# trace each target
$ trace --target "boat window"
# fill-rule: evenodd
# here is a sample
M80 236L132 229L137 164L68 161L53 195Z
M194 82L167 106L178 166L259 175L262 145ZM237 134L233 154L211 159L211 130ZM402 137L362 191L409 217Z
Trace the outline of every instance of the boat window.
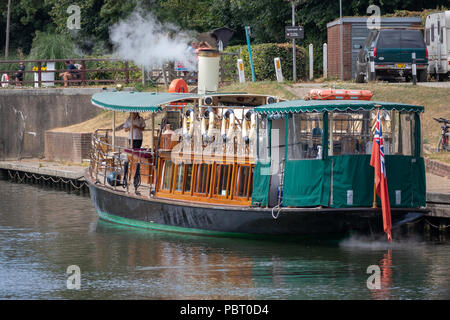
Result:
M162 170L161 176L162 178L161 189L166 190L170 190L171 186L173 169L173 164L171 160L164 160Z
M426 44L426 45L430 45L430 30L428 27L425 32Z
M184 163L179 163L176 168L175 185L175 191L182 191L183 182L184 174Z
M191 164L185 164L186 168L184 191L185 192L189 192L191 191L191 187L192 173L193 165Z
M288 160L311 159L321 159L322 145L322 136L323 132L322 123L322 113L302 113L298 114L293 114L289 121L288 152Z
M215 172L215 179L214 194L222 196L227 196L227 191L231 174L230 175L232 167L231 165L226 165L218 164L220 165L216 165Z
M198 164L196 167L196 183L195 192L204 194L208 193L209 185L209 166L210 165L202 163L204 164Z
M253 172L253 168L249 165L242 165L237 167L236 174L236 184L234 190L234 196L237 197L246 197L250 194L251 194L253 181L252 180ZM250 193L249 192L250 189Z
M268 140L269 142L268 135L269 137L268 126L268 120L266 116L265 115L261 117L260 117L258 123L259 121L258 133L257 131L258 137L258 144L257 148L258 152L257 156L259 161L268 161L269 157L269 147Z
M330 144L329 155L355 154L371 154L372 150L372 145L375 128L377 111L360 111L362 112L346 113L334 112L330 117L330 141L334 141ZM380 115L381 121L385 155L414 155L414 113L410 112L403 112L382 110Z
M360 111L358 112L334 112L329 115L329 140L330 142L329 155L354 154L365 154L367 142L371 141L371 129L370 127L371 111Z
M390 118L384 119L385 125L382 120L382 126L385 149L385 154L406 155L414 155L414 128L415 124L414 117L414 113L410 112L404 112L392 111L389 112Z
M432 24L431 27L431 41L434 42L434 24Z

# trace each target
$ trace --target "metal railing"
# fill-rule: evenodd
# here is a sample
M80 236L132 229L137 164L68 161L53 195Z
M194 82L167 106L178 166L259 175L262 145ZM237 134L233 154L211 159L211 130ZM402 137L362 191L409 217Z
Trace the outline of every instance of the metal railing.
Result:
M44 85L64 84L65 83L85 86L93 84L105 84L124 83L126 84L140 82L147 83L147 82L163 84L167 87L173 79L182 78L189 84L197 83L196 72L182 71L178 71L175 67L174 63L166 63L159 67L154 67L150 69L145 69L140 67L134 66L132 62L125 60L110 58L75 58L71 59L56 59L34 60L0 60L0 75L7 74L10 80L6 81L0 81L2 87L16 84L15 75L19 72L18 67L14 70L7 70L12 69L10 65L19 66L20 63L24 63L27 68L22 73L23 79L19 85L32 84L36 87L40 87ZM71 71L67 69L57 69L53 70L43 69L50 63L60 64L69 61L81 66L78 70L70 70L78 75L75 79L64 80L60 74ZM221 82L226 82L226 79L231 80L236 80L237 75L233 75L233 71L226 67L221 58L220 67L220 76ZM97 62L123 63L123 68L85 68L91 63ZM221 56L230 56L239 57L240 53L222 53ZM106 74L112 72L120 74L120 78L111 79L112 76ZM25 79L26 74L34 74L34 80ZM49 74L53 74L52 79L48 80L44 79ZM135 73L139 71L139 77L132 78ZM100 75L100 77L95 77L95 75ZM3 65L7 65L6 69Z
M46 83L53 83L57 84L66 82L60 77L60 73L68 72L70 70L64 69L47 70L42 68L49 63L62 63L66 61L74 61L72 62L82 65L80 69L75 70L80 76L75 79L70 79L66 81L71 84L75 83L85 86L92 83L126 83L143 81L141 78L132 78L130 72L141 71L141 68L135 67L130 67L130 61L110 58L75 58L73 59L59 59L37 60L0 60L0 67L5 64L16 64L23 63L27 65L34 64L34 67L30 70L22 71L25 79L25 75L30 73L38 75L36 80L27 80L19 81L23 84L36 84L39 86ZM124 62L124 68L105 68L87 69L85 64L91 62ZM108 72L117 72L122 74L122 77L117 79L93 79L88 76L91 74L104 74ZM19 72L19 70L1 70L4 68L0 68L2 75L6 73L9 77L9 84L15 84L15 74ZM43 80L43 74L53 73L53 80ZM2 85L7 82L2 80Z
M114 190L119 190L140 195L146 194L151 195L155 185L156 172L155 153L150 149L135 149L114 145L110 142L112 138L112 129L97 129L92 136L92 146L90 154L90 161L89 172L90 176L94 181ZM129 188L133 183L134 192ZM140 168L139 173L137 169L138 164ZM138 188L145 191L140 192ZM110 181L107 180L110 176Z

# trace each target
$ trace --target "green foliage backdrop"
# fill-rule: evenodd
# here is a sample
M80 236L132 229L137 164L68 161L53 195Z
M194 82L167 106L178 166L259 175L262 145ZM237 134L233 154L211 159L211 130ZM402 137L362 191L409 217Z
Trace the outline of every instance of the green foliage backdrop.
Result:
M154 14L161 22L174 24L182 30L202 33L220 27L226 26L236 30L228 45L245 45L245 26L250 26L252 44L271 43L283 43L288 41L284 34L284 26L292 24L291 11L292 1L288 0L132 0L125 1L107 0L13 0L11 11L10 56L17 55L16 50L20 48L27 55L32 48L32 43L37 31L62 34L71 38L81 53L100 55L110 53L112 48L109 39L110 26L126 17L136 8ZM326 24L339 17L339 1L295 0L295 24L304 26L306 38L297 44L306 48L311 42L314 46L315 58L314 67L316 75L320 74L322 62L322 45L327 39ZM344 0L343 5L343 16L366 16L368 6L374 4L380 7L382 15L394 15L401 16L413 14L422 15L433 10L444 10L449 4L448 0ZM67 20L69 16L66 9L74 3L81 8L81 30L67 30ZM0 52L5 48L5 30L8 0L0 0Z

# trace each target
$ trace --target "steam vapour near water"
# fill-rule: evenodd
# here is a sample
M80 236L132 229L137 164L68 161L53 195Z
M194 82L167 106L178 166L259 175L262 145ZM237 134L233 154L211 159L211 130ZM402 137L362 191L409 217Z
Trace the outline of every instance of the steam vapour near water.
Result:
M115 48L114 55L127 60L131 60L138 64L149 68L153 66L160 66L164 63L170 62L180 62L186 67L191 70L195 69L196 59L195 53L190 50L190 38L187 34L182 32L171 25L164 25L159 22L150 14L145 14L140 10L135 10L128 18L117 23L110 28L110 38Z

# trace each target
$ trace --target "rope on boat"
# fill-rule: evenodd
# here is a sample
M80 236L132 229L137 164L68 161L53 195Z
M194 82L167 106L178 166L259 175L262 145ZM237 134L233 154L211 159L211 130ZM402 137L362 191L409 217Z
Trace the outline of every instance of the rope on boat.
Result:
M272 215L273 219L277 219L283 208L281 206L282 202L279 203L279 204L272 208ZM277 207L278 209L278 210L276 214L277 215L274 215L274 211Z
M18 171L15 171L14 175L12 175L10 170L7 170L10 178L13 180L17 177L18 182L22 184L26 177L27 178L29 179L33 178L37 180L41 180L41 179L45 181L51 180L53 183L57 183L62 182L66 184L70 183L70 185L74 188L78 190L84 187L84 186L88 187L87 183L83 181L80 185L81 186L77 186L73 183L72 179L68 179L66 180L60 177L56 180L52 177L50 176L47 178L41 175L42 176L37 176L33 173L34 174L28 175L25 171L23 177L21 177Z

